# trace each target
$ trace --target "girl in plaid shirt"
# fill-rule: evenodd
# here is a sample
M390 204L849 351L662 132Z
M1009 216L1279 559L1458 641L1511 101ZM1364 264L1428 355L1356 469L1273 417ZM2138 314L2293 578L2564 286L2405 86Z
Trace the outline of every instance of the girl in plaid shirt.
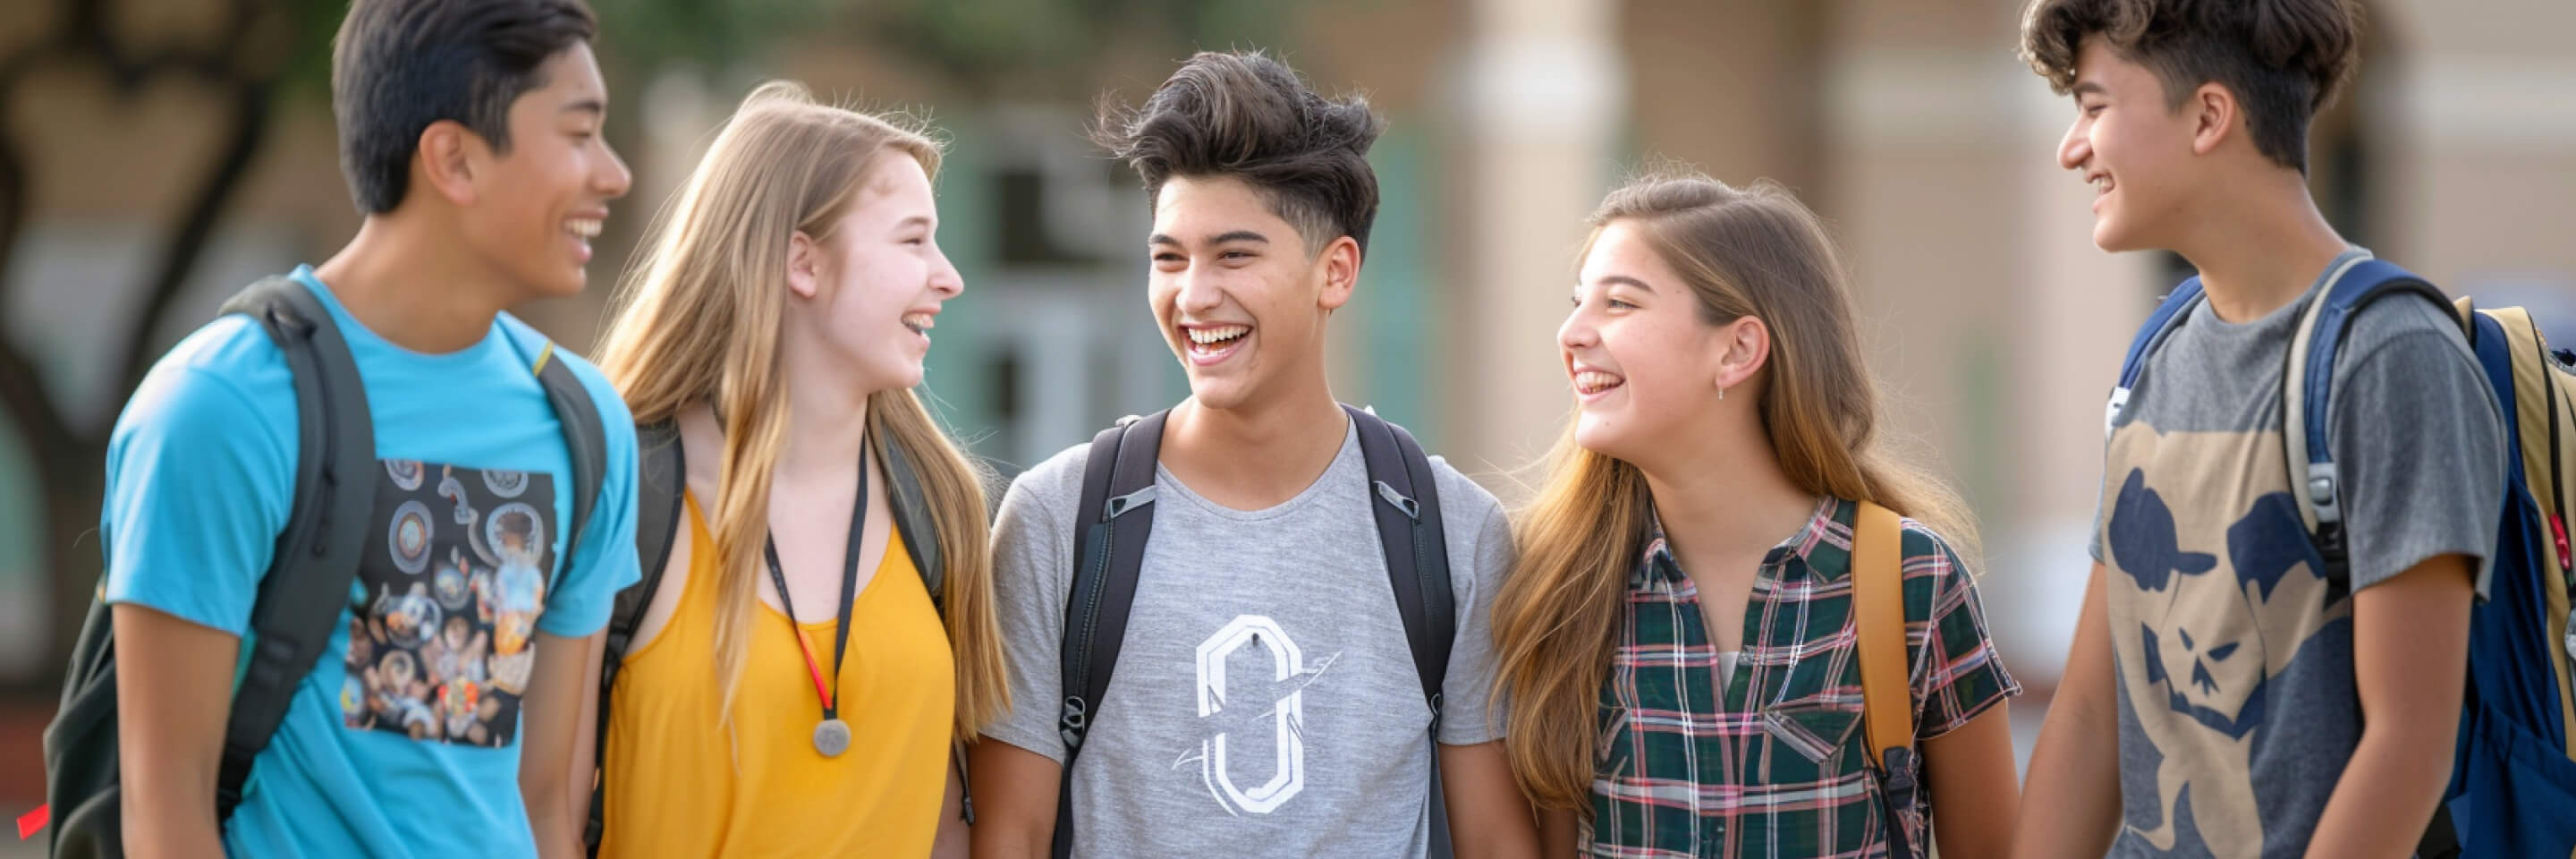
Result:
M1610 857L1876 857L1928 850L1930 834L1950 858L2003 855L2018 795L2005 701L2019 690L1994 652L1971 577L1950 544L1974 545L1974 529L1958 498L1930 476L1885 454L1872 440L1877 408L1840 266L1816 216L1774 184L1739 189L1696 175L1644 179L1613 192L1589 220L1594 226L1558 345L1579 406L1536 498L1515 524L1520 563L1496 599L1495 635L1509 707L1508 755L1540 809L1549 853ZM1925 788L1890 795L1868 765L1849 573L1854 520L1862 499L1905 513L1901 551L1909 683L1918 755L1898 775Z

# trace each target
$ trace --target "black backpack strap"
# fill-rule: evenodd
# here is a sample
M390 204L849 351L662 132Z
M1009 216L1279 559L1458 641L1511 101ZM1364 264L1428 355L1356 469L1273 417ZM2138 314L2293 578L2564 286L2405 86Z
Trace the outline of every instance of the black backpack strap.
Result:
M298 684L310 674L337 628L370 531L366 525L377 468L371 415L361 375L339 329L317 296L299 282L279 277L262 280L225 302L220 313L250 315L280 348L291 371L297 399L299 450L292 512L260 585L252 614L249 662L234 693L221 759L216 796L218 822L226 820L240 802L251 767L282 722Z
M642 618L663 579L685 508L686 459L675 419L637 426L639 463L636 544L640 568L639 582L617 593L604 638L594 731L594 783L603 780L615 682ZM594 857L604 834L604 790L593 790L583 839Z
M1356 427L1369 478L1373 510L1389 574L1427 705L1432 709L1435 736L1443 701L1441 695L1455 630L1454 594L1451 589L1444 528L1439 512L1436 479L1423 451L1408 432L1366 411L1345 405Z
M1128 516L1152 504L1160 438L1168 410L1102 431L1094 439L1086 464L1076 522L1075 558L1060 655L1063 697L1059 731L1065 746L1053 848L1056 859L1069 858L1072 848L1072 769L1111 677L1123 639L1152 522L1151 512Z
M596 508L607 467L605 431L601 415L589 391L565 362L554 360L555 344L546 340L533 356L531 367L556 414L566 446L573 480L572 517L566 530L564 547L556 574L556 585L572 569L580 540Z
M1389 576L1431 720L1430 857L1445 859L1451 852L1444 793L1440 781L1438 738L1444 704L1442 692L1455 634L1455 603L1435 473L1421 447L1407 431L1364 410L1345 405L1357 432L1370 483L1371 504Z
M883 465L894 522L900 541L921 578L935 608L944 612L944 573L936 529L919 475L908 453L889 437L876 446Z

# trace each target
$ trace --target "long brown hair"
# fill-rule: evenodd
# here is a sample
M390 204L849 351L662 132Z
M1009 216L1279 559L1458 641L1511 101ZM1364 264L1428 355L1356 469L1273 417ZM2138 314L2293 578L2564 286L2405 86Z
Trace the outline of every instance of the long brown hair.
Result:
M1921 521L1974 555L1974 526L1958 496L1927 473L1887 454L1876 435L1877 394L1864 362L1845 276L1821 221L1786 191L1767 181L1742 190L1693 173L1644 178L1613 191L1588 220L1594 229L1584 253L1611 223L1628 224L1692 288L1704 322L1722 324L1748 315L1765 321L1772 339L1758 411L1773 451L1789 481L1812 494L1875 502ZM1642 550L1652 505L1644 476L1634 465L1580 448L1570 425L1550 455L1536 495L1515 518L1514 539L1520 560L1496 596L1494 632L1501 665L1498 683L1509 702L1506 751L1525 789L1543 808L1581 807L1593 780L1598 701L1613 652L1629 575Z
M888 152L913 158L935 177L941 149L928 135L864 113L817 104L799 84L772 81L752 91L717 137L681 192L656 218L653 238L626 276L598 362L643 424L671 419L686 409L712 406L725 427L714 519L716 574L715 664L728 721L741 678L766 535L772 474L785 444L790 417L780 353L791 234L800 232L824 242L852 204L866 170ZM943 562L945 625L956 656L956 731L969 737L1007 708L1008 695L992 589L988 523L980 473L943 432L912 390L875 391L866 402L866 432L873 447L898 446L916 465Z

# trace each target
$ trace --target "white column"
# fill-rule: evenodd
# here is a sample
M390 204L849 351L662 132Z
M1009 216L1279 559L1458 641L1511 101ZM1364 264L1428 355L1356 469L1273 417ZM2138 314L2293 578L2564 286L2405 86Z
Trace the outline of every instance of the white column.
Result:
M1617 166L1614 145L1626 115L1626 84L1617 53L1616 3L1606 0L1475 0L1470 4L1471 30L1463 66L1461 144L1468 163L1458 195L1465 251L1460 277L1439 307L1450 312L1452 432L1446 455L1461 469L1479 477L1524 464L1544 452L1561 427L1570 401L1552 340L1573 281L1574 256L1586 231L1581 219L1597 204Z

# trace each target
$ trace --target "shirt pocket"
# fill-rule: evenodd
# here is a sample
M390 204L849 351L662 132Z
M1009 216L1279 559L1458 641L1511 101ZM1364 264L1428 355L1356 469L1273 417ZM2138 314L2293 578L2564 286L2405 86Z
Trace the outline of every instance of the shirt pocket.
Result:
M1824 695L1772 704L1762 713L1762 724L1767 744L1774 752L1768 758L1774 766L1798 759L1827 776L1843 770L1843 752L1849 748L1863 718L1863 704L1857 700L1841 701ZM1782 757L1780 749L1795 754L1795 759Z

